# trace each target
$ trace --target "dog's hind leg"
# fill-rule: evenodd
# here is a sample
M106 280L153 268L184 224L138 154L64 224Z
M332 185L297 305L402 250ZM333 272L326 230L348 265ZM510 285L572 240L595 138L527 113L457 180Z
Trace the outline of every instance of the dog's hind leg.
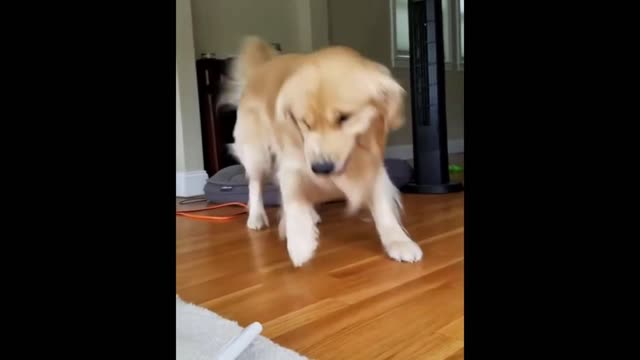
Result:
M262 190L263 182L265 178L271 171L271 157L268 145L262 142L260 136L255 136L251 138L242 138L249 133L243 132L241 127L248 123L241 121L241 116L247 116L246 112L239 111L237 126L235 133L241 136L236 136L236 142L233 146L233 151L235 155L244 167L249 184L249 202L248 200L249 211L247 223L248 228L254 230L259 230L268 227L269 223L264 206Z
M262 195L262 179L256 178L249 178L249 214L247 222L247 228L254 230L259 230L269 226L269 222L264 207Z

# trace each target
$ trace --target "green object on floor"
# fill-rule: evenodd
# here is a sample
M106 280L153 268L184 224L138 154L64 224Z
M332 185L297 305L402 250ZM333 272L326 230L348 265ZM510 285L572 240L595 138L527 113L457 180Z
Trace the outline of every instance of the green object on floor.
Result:
M449 165L449 172L455 173L462 172L464 168L458 165Z

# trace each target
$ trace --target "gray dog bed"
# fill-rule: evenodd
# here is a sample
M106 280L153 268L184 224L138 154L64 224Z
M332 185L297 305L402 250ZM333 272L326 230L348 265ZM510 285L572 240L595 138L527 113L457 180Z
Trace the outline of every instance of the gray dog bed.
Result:
M245 176L244 168L240 165L233 165L222 169L208 180L204 188L205 196L208 201L212 203L241 202L248 203L248 182ZM410 181L412 174L412 168L406 161L397 159L385 159L385 166L392 182L399 189ZM266 183L263 187L263 197L265 206L280 206L280 193L277 185L270 183Z

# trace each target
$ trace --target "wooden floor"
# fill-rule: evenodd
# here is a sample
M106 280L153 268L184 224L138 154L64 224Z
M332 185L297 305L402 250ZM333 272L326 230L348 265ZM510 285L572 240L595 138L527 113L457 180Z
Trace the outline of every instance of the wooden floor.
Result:
M282 345L314 359L464 359L463 325L464 261L463 193L446 195L404 195L405 214L404 222L409 233L420 245L424 252L424 261L414 264L398 263L385 256L372 223L357 217L345 218L343 204L330 204L319 207L318 212L322 218L320 226L320 244L313 260L302 268L294 269L288 258L285 243L278 239L276 225L276 209L268 209L272 228L258 233L245 229L245 215L221 224L177 217L176 256L176 293L185 300L209 309L244 326L254 321L260 321L264 327L263 335ZM202 203L178 208L200 207Z

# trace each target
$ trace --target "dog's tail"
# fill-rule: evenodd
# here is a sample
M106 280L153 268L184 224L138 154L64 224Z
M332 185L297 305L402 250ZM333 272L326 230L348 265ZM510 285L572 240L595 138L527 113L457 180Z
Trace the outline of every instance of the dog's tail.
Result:
M223 85L224 89L219 99L217 106L226 105L224 104L234 105L238 104L243 90L247 80L251 77L255 70L278 55L278 51L271 45L263 40L255 36L249 36L244 39L237 57L233 61L231 66L230 77L226 79Z
M276 49L268 43L257 37L253 36L245 37L237 59L234 64L233 73L233 77L237 80L242 82L246 81L259 66L269 61L278 55L278 53Z

